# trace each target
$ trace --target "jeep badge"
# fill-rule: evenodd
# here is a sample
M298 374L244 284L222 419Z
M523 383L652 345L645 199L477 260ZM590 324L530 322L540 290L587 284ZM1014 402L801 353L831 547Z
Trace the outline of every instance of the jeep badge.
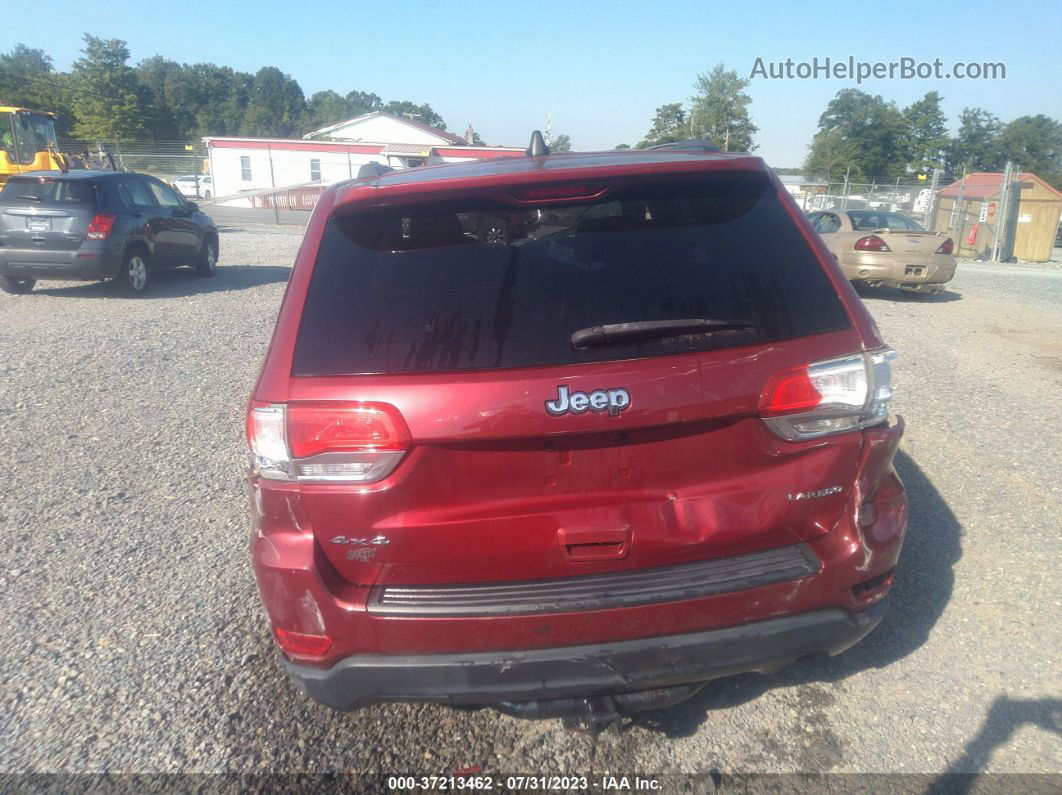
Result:
M546 410L550 415L559 416L569 413L581 414L589 410L599 413L607 411L610 416L616 416L631 405L631 399L628 390L624 388L615 388L595 390L589 393L581 392L569 393L569 387L565 385L559 385L557 399L545 401Z

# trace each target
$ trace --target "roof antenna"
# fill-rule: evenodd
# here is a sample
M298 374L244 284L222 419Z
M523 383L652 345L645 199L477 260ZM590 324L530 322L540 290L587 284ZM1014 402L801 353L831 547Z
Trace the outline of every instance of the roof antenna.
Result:
M546 144L540 130L533 130L530 143L526 151L527 156L533 157L542 156L550 154L550 149Z

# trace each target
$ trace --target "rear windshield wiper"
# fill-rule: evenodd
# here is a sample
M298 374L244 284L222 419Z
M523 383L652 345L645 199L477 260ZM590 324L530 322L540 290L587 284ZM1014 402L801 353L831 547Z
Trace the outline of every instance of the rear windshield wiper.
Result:
M42 197L38 196L30 195L20 195L15 197L18 199L22 199L31 200L39 202L42 201Z
M610 324L584 328L573 333L570 338L573 349L582 349L629 341L663 338L691 334L724 331L732 331L756 329L758 325L743 321L735 321L701 318L691 318Z

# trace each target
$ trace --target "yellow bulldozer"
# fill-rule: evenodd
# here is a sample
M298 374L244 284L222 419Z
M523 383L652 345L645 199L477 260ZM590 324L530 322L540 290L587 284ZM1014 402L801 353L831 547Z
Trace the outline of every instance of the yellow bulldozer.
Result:
M103 152L96 159L87 153L78 157L60 152L54 126L56 114L7 105L0 101L0 187L11 175L42 170L58 170L62 171L92 167L115 168L113 158Z

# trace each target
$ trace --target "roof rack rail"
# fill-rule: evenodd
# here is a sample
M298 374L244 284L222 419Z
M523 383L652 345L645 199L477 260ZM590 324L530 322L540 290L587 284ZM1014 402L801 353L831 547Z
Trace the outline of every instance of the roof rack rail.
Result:
M712 141L708 139L688 139L685 140L660 144L648 147L649 150L672 150L695 151L716 152L720 151L719 147Z

